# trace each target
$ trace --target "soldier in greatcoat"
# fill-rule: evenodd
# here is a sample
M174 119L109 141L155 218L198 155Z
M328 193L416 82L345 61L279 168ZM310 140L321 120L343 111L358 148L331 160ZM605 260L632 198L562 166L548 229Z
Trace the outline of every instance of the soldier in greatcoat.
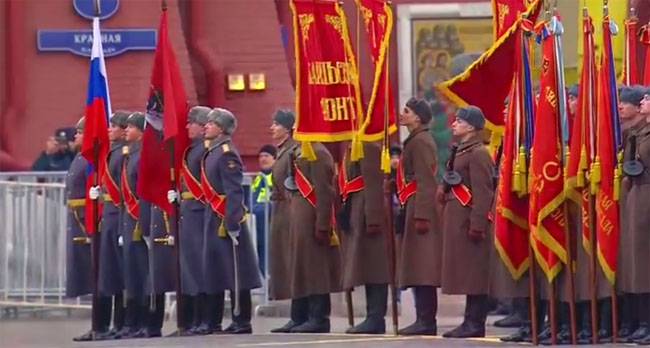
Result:
M298 190L292 193L290 204L290 244L292 252L290 271L291 295L293 299L308 298L308 320L300 325L293 327L290 332L303 333L321 333L330 331L329 317L331 310L330 293L341 291L340 264L340 249L338 237L333 229L333 205L335 193L333 184L334 164L332 156L322 143L303 144L312 147L316 158L302 158L300 148L292 170Z
M91 256L91 241L86 232L85 222L86 218L86 192L88 176L88 162L79 151L73 159L65 179L67 205L68 209L66 243L66 297L76 297L91 294L93 290L93 280ZM96 333L91 330L72 339L76 341L90 341L94 339L102 339L108 335L109 328L105 319L106 315L110 318L110 298L100 298L96 309L98 325ZM77 133L75 137L75 144L81 145L83 138L84 117L77 124Z
M633 308L635 313L623 313L629 317L625 321L632 330L636 326L635 331L622 341L631 343L650 344L650 274L647 269L650 262L650 235L647 230L650 223L650 207L647 203L647 198L650 193L650 175L648 169L650 162L650 94L646 91L641 101L638 116L631 119L636 121L624 122L628 125L626 151L624 155L626 161L637 160L640 168L639 172L625 170L625 177L623 181L623 200L621 204L621 215L622 229L620 235L619 252L617 272L617 290L623 294L625 307ZM622 93L621 103L626 99ZM630 319L636 319L637 325ZM626 116L624 111L621 116ZM631 302L632 306L627 305Z
M445 176L444 189L438 194L444 204L443 221L443 257L442 292L448 294L461 294L466 295L465 315L462 324L454 329L445 333L443 337L454 338L485 337L485 322L488 310L488 286L490 243L488 234L490 230L489 214L493 203L494 192L493 181L494 162L484 144L481 134L485 124L485 119L481 110L473 105L457 110L456 119L452 125L452 132L459 142L454 162Z
M150 226L150 214L151 208L149 203L139 199L136 188L145 118L143 112L134 112L127 119L126 140L128 145L123 148L124 159L122 167L120 184L122 195L123 207L121 213L121 240L123 255L125 296L127 302L124 327L116 334L114 338L137 338L150 336L147 327L149 319L149 299L145 290L146 282L148 278L148 250L143 237L143 231L147 231ZM157 335L153 331L150 335Z
M100 247L99 278L98 283L100 296L107 296L113 303L113 327L110 333L112 337L124 326L124 301L123 294L124 290L122 249L118 242L120 235L120 211L122 204L120 185L123 157L122 148L126 145L125 134L127 125L126 121L130 113L126 111L115 111L110 119L108 134L111 144L107 159L107 164L101 188L95 186L90 194L99 198L103 201L103 208L100 229ZM110 325L110 312L107 318Z
M262 286L256 253L247 227L242 184L243 176L243 165L240 156L231 139L237 124L236 118L230 111L220 108L215 108L208 114L205 129L205 138L211 142L210 147L204 156L201 167L203 193L208 206L205 210L204 229L204 269L206 293L219 302L209 305L208 311L219 311L219 304L222 309L224 291L228 289L233 305L233 322L223 332L233 334L244 334L253 332L251 325L252 307L251 290ZM222 318L216 318L217 322L211 322L213 330Z
M428 131L428 125L432 118L432 112L428 103L422 99L410 98L400 115L400 124L409 130L409 135L404 143L402 156L396 177L398 196L405 212L404 225L398 257L397 275L399 288L414 288L416 315L415 323L398 331L403 335L437 335L437 289L441 284L442 248L442 231L440 231L435 199L437 187L437 151L435 143Z
M388 284L390 280L387 243L388 229L386 225L383 186L383 174L381 170L381 145L377 143L364 143L364 157L353 163L348 155L338 172L339 191L343 204L338 216L342 222L341 233L343 257L343 289L352 289L357 286L364 286L366 297L366 320L349 329L345 333L362 334L385 334L385 317L387 310Z
M290 319L284 326L270 330L274 333L288 333L294 327L302 324L308 320L309 304L306 297L292 298L291 289L291 277L290 269L293 252L291 246L290 226L291 216L290 205L292 192L287 189L285 182L291 175L293 162L298 145L292 136L295 119L293 112L286 110L278 110L274 115L270 129L273 140L277 143L278 151L272 170L272 178L273 182L271 199L272 203L271 229L269 236L269 293L270 299L275 300L291 299ZM296 190L292 186L288 189Z
M201 161L206 149L204 145L204 128L207 121L207 116L211 109L204 106L196 106L189 109L187 129L191 143L184 153L180 177L182 188L180 195L174 190L168 191L168 199L171 204L180 200L180 229L179 234L182 239L180 246L181 287L183 308L177 310L183 313L184 320L177 335L186 336L205 333L209 330L206 324L202 327L206 297L203 282L204 278L202 260L203 238L203 222L205 211L205 206L201 182Z

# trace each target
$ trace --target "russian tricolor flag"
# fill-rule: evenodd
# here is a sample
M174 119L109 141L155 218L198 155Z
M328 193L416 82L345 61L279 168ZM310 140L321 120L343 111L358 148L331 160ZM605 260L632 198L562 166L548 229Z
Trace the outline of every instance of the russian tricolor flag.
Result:
M99 18L95 17L93 20L93 35L90 70L85 116L85 124L83 134L83 142L81 152L84 157L88 160L90 168L88 178L87 176L88 186L92 186L95 182L99 183L104 174L106 159L110 145L108 134L109 117L112 114L106 69L103 52L99 22ZM94 232L94 222L92 214L86 214L86 221L87 230L89 234ZM87 204L88 209L91 204Z

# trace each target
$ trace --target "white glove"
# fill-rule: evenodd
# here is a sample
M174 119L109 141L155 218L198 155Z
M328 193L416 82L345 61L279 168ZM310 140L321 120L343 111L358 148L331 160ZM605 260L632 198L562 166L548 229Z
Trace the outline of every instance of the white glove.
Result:
M170 204L178 201L179 197L179 195L177 191L173 190L169 190L167 193L167 199Z
M99 186L92 186L89 190L88 195L91 200L96 200L100 197L101 193L100 188Z
M123 238L124 237L120 236L118 238L118 246L122 246L124 245Z

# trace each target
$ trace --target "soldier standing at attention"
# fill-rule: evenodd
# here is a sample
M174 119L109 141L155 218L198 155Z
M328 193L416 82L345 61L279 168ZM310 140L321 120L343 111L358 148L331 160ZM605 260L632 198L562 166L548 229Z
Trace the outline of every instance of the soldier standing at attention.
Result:
M272 193L271 197L272 205L271 229L269 235L269 295L271 300L278 300L291 299L290 319L284 326L270 330L274 333L288 333L293 328L304 323L308 320L309 305L307 297L292 298L291 287L290 267L293 253L291 246L290 224L291 216L290 205L292 192L287 189L285 182L292 174L293 161L298 144L292 137L295 117L291 111L285 110L278 110L274 115L270 129L273 140L277 143L278 151L272 170ZM288 189L296 190L292 186Z
M398 332L402 335L437 335L437 288L441 283L442 245L442 234L439 230L435 198L437 187L437 152L435 143L428 131L428 125L432 118L432 112L428 103L422 99L410 98L400 115L400 125L407 127L410 134L404 142L402 157L397 171L396 182L398 197L405 212L403 233L398 254L398 284L400 288L414 288L416 315L416 322Z
M108 155L106 170L102 182L101 196L99 187L93 187L89 194L91 199L102 198L103 202L102 220L100 228L100 253L99 278L98 283L100 296L107 296L108 300L113 302L113 327L110 333L111 338L124 326L124 285L122 249L118 242L120 235L120 210L122 206L122 198L120 188L121 172L124 156L121 149L126 145L125 138L126 121L130 113L125 111L115 111L109 121L109 127L108 134L111 145ZM106 317L106 326L110 325L110 311Z
M191 144L185 151L181 171L182 191L180 195L180 235L182 239L180 254L181 284L184 308L177 309L183 312L185 322L181 324L180 336L187 336L206 333L210 329L206 326L201 327L206 299L203 283L204 276L202 262L203 234L203 220L205 212L205 206L201 183L201 161L205 152L204 139L204 128L207 121L207 114L212 110L204 106L196 106L189 109L187 129ZM178 201L179 197L176 191L170 190L168 194L168 200L172 203Z
M331 331L329 318L331 310L330 293L341 291L340 276L340 250L337 236L334 233L332 223L335 193L333 185L334 165L332 156L322 143L313 143L313 149L316 156L315 161L300 157L295 160L293 169L297 191L292 194L290 206L290 229L292 257L290 268L291 272L290 278L292 299L308 298L308 321L291 328L292 333L323 333Z
M252 333L251 319L252 313L251 290L261 286L260 274L256 255L246 223L246 214L243 198L244 193L242 185L243 177L243 167L241 159L231 139L237 125L237 120L229 110L215 107L207 116L207 122L205 126L205 138L211 142L210 147L204 156L201 167L201 181L204 196L209 208L205 210L204 229L205 233L204 254L204 266L206 291L215 302L210 304L210 329L217 330L223 315L215 318L214 312L223 314L223 295L225 290L229 290L233 306L233 322L223 332L233 334L245 334Z
M473 105L458 110L452 129L453 135L460 141L455 158L444 178L444 189L438 194L444 204L443 221L443 256L442 291L446 294L467 294L464 320L460 326L444 334L444 338L485 337L485 325L488 309L488 289L489 261L491 244L487 234L490 229L489 214L493 204L494 191L493 180L494 162L483 142L481 134L485 124L485 119L481 110Z
M72 161L65 180L68 211L66 243L66 297L76 297L91 294L93 289L91 253L91 242L89 237L86 233L85 221L86 209L86 191L88 162L79 152L77 154ZM74 341L89 341L106 336L108 332L108 325L98 325L96 333L91 330L84 334L73 338ZM110 317L110 299L101 298L96 309L99 313L96 317L100 324L104 322L103 318L108 314ZM77 124L77 132L75 138L75 143L81 145L83 138L84 117L82 117Z
M121 231L123 254L125 297L127 302L124 327L116 334L114 338L134 338L149 337L147 326L149 319L149 303L145 293L145 288L149 273L148 266L148 250L143 238L143 231L149 230L150 214L150 204L138 198L136 188L145 118L143 112L134 112L127 119L126 140L128 145L123 148L124 159L122 167L120 184L124 206L121 213Z
M377 143L364 143L364 157L356 162L351 162L348 155L340 168L338 176L339 188L343 204L338 220L342 222L342 250L344 254L343 289L352 289L357 286L364 286L366 298L366 319L358 325L348 329L345 333L358 334L385 334L385 317L387 310L388 284L390 280L386 243L387 230L383 188L383 174L381 170L381 145Z

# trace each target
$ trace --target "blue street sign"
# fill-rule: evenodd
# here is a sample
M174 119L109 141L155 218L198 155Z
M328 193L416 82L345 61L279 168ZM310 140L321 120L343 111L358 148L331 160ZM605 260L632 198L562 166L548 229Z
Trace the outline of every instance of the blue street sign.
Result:
M73 0L73 6L76 12L82 17L92 20L96 16L96 12L95 8L96 6L97 0ZM100 15L100 19L105 19L109 18L114 15L117 11L119 6L119 0L100 0L99 3L101 8Z
M157 42L157 30L153 29L103 29L101 32L104 55L107 57L115 56L128 51L139 50L155 50ZM37 46L39 51L53 51L57 52L66 51L82 56L89 57L91 53L92 41L92 30L39 30L37 34Z

